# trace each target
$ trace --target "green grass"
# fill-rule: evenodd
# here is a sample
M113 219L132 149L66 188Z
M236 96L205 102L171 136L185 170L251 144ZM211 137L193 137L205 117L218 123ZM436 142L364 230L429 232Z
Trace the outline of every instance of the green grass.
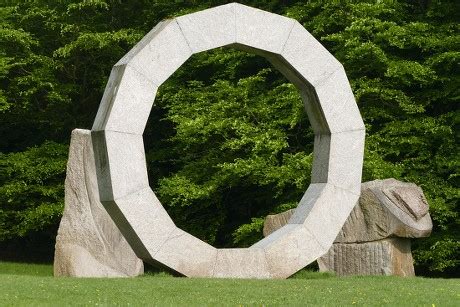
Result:
M52 266L40 265L0 263L0 306L15 306L48 305L58 306L73 305L181 305L185 306L194 305L320 305L336 306L340 305L443 306L460 306L460 279L401 278L395 277L355 277L339 278L329 274L302 272L287 280L247 280L179 278L161 274L152 274L136 278L122 279L55 278L51 276Z

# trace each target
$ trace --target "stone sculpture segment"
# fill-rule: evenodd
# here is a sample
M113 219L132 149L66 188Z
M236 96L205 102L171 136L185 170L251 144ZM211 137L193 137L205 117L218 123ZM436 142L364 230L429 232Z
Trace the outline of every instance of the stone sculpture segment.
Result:
M272 52L270 53L280 54L286 41L288 38L295 21L292 19L271 13L238 4L235 6L236 34L236 43L240 45L244 48L261 50L263 53Z
M133 68L152 81L155 85L159 86L165 81L192 55L192 51L185 38L176 20L173 19L162 22L149 33L150 40L145 42L137 49L135 53L129 54L120 60L116 65L126 65Z
M93 277L123 277L136 276L143 273L143 262L136 255L100 202L95 167L94 156L90 130L75 129L72 133L65 184L65 208L59 227L56 243L54 262L54 276Z
M96 160L97 168L100 172L102 176L98 176L100 187L102 201L109 201L119 199L146 188L149 186L143 140L142 135L124 133L106 130L102 131L93 132L94 150L97 158Z
M340 275L389 275L414 276L414 270L409 238L427 237L431 232L432 224L428 209L428 204L420 187L412 183L407 183L392 179L363 182L358 205L353 209L336 238L332 247L317 261L321 271L333 271ZM276 215L268 215L264 224L264 236L271 237L279 232L294 221L298 222L305 215L304 211L315 208L308 202L312 202L311 198L304 197L298 207Z
M235 10L236 4L228 4L206 10L178 17L177 16L177 21L193 53L197 53L208 50L220 47L234 44L236 40Z
M304 29L295 20L242 5L233 3L162 22L156 27L116 64L93 127L93 138L100 193L102 202L139 257L150 263L163 265L183 275L247 278L286 278L323 254L330 246L357 199L356 187L360 185L364 143L364 126L341 64ZM160 203L141 192L148 190L148 184L142 135L156 89L193 54L221 46L231 46L266 56L298 87L306 105L306 109L316 135L312 186L308 189L304 198L308 200L308 210L299 210L297 221L275 235L270 236L248 249L215 249L204 242L177 229ZM314 193L317 183L324 184L322 192ZM291 262L282 262L283 254ZM127 86L138 82L137 86Z
M186 276L201 277L213 277L217 256L217 249L180 229L176 228L169 236L165 243L161 247L159 251L151 257L163 265L172 269L176 272Z
M305 267L305 263L311 263L320 255L324 254L327 250L318 241L302 224L288 224L268 236L251 247L252 248L263 248L267 256L267 260L270 272L272 278L287 278L299 270Z
M93 131L98 130L104 130L121 132L142 135L156 95L157 86L143 75L129 66L124 65L114 67L109 78L101 103L101 110L98 114L93 127Z

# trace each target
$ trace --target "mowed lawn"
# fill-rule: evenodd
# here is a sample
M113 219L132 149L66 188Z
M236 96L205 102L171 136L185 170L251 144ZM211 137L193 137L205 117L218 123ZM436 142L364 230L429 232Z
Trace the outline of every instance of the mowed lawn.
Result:
M172 277L165 274L147 275L135 278L115 278L111 279L91 278L52 278L52 267L47 265L19 264L0 262L0 306L13 306L50 305L54 306L77 305L129 305L133 306L154 305L290 305L326 305L330 306L343 305L438 306L460 306L460 279L399 278L395 277L353 277L339 278L326 274L307 272L301 272L294 277L286 280L247 280L186 278Z

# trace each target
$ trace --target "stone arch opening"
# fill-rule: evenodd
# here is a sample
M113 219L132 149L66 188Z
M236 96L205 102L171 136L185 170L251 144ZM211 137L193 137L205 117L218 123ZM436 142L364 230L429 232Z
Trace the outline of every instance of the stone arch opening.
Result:
M248 247L262 238L262 220L267 214L280 212L295 207L310 183L311 165L314 135L309 123L301 98L296 88L263 57L231 48L220 48L193 55L160 87L144 133L144 142L150 186L178 227L215 247ZM226 74L227 65L234 68ZM190 185L190 191L182 188ZM189 74L193 67L195 73Z

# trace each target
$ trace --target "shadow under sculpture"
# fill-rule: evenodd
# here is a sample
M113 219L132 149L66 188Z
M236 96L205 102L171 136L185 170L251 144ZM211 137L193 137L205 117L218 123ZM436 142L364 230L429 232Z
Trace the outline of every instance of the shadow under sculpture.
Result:
M287 278L327 252L359 198L365 135L365 128L343 67L314 37L295 20L239 4L232 3L161 22L151 31L113 67L92 130L92 135L100 197L102 203L139 258L148 263L165 266L183 275L191 277L266 278ZM229 46L264 56L294 84L301 93L309 119L315 133L312 181L288 224L249 248L217 249L177 227L149 186L142 135L159 86L193 54L223 46Z

